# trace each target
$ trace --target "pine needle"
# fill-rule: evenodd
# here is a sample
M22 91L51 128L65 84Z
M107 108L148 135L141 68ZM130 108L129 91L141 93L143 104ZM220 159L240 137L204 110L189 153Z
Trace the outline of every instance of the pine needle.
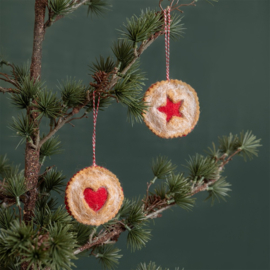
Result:
M173 173L177 166L172 164L171 160L170 160L166 157L158 156L160 157L158 157L152 161L152 171L155 177L162 179L166 178L166 176Z
M97 253L95 256L103 266L106 269L115 269L119 263L119 261L118 261L122 256L122 255L118 253L122 250L119 249L114 247L115 246L110 245L106 244L108 245L100 246L97 249Z
M58 154L62 152L62 149L60 147L61 141L59 141L59 137L52 137L44 143L41 147L40 152L40 159L43 159L45 157L49 157L53 155ZM45 137L43 135L43 137L41 139Z
M32 112L34 112L38 113L37 120L41 119L43 116L48 118L51 119L55 119L59 117L63 114L62 111L62 105L60 101L55 94L50 91L44 89L44 90L38 93L35 100L35 103L31 103L32 108L33 108Z
M33 121L31 124L30 122L27 115L20 115L22 116L18 116L17 119L14 117L12 117L13 121L13 123L8 127L12 130L16 132L16 136L18 136L22 137L16 148L20 145L26 141L30 141L34 131L34 126Z
M4 178L7 173L10 172L11 168L10 163L9 165L9 161L6 156L7 155L2 156L4 155L0 156L0 175Z
M251 130L246 132L242 131L240 135L240 136L237 147L241 150L240 154L244 157L244 160L247 160L247 158L252 159L254 155L255 156L258 156L258 147L259 147L263 146L260 143L261 139L256 139L256 136L252 134Z
M111 6L108 1L104 0L91 0L85 4L88 5L88 9L87 14L96 15L98 16L104 14Z
M206 199L206 200L211 199L211 204L212 206L217 199L219 203L221 199L225 201L226 201L225 197L228 196L228 192L232 190L229 188L231 185L230 183L226 182L225 177L223 177L213 184L214 185L209 186L208 191L209 195Z
M151 235L150 230L146 229L142 224L132 228L129 232L128 230L127 242L127 246L131 248L132 251L140 250L142 248L146 246L146 244L150 239Z
M1 209L0 212L0 228L3 229L7 230L8 229L11 227L11 224L14 219L15 218L14 213L10 208L6 209Z
M81 80L77 81L75 79L67 78L65 82L64 80L58 87L60 89L62 98L65 106L67 109L79 106L83 104L86 98L86 88L83 84Z
M216 162L216 161L209 157L205 157L201 155L197 154L195 156L191 157L190 158L187 162L187 166L186 166L189 170L190 171L190 175L189 176L192 181L200 181L203 179L213 180L214 179L218 179L220 174L219 167L219 166Z

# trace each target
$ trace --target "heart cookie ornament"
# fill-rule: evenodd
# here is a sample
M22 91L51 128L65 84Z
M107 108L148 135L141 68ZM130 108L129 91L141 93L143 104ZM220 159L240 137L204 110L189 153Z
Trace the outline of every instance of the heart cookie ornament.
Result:
M69 213L79 222L84 224L97 226L106 222L113 218L118 212L121 206L124 197L122 188L118 179L111 171L99 166L92 166L83 169L75 174L70 180L67 185L66 192L66 207Z
M117 177L110 171L102 167L96 165L96 157L95 153L96 139L96 124L99 104L100 102L100 95L98 95L98 99L97 106L95 106L95 90L93 93L93 122L94 124L92 141L93 151L93 165L81 170L74 175L67 184L65 195L65 202L68 213L74 217L79 222L84 224L97 226L105 223L114 218L120 209L124 198L123 190Z

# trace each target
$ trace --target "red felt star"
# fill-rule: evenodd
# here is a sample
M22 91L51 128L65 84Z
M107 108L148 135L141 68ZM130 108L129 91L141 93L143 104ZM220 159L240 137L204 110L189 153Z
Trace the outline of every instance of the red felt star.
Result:
M159 111L166 114L167 115L166 120L168 122L170 121L173 116L182 117L182 115L179 110L182 104L183 100L176 103L173 103L167 96L167 101L166 105L158 108Z

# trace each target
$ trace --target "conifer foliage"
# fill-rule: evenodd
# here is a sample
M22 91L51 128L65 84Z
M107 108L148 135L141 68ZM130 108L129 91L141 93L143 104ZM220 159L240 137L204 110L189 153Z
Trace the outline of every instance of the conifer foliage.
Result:
M62 197L65 184L65 177L54 165L44 168L46 158L61 152L61 143L56 133L68 123L84 118L92 109L92 91L100 94L101 99L100 106L105 110L114 100L127 107L128 119L133 123L142 121L142 113L148 108L141 98L146 74L141 70L139 60L141 54L160 36L164 34L163 12L148 9L127 19L119 33L119 38L111 46L112 55L108 57L99 56L90 67L91 81L89 85L85 85L79 80L69 78L62 82L54 89L48 89L40 76L34 76L36 68L34 60L21 66L15 63L11 63L5 59L0 59L0 65L8 73L0 73L0 80L6 83L9 87L0 87L0 92L9 94L11 104L21 110L21 114L11 119L10 127L14 134L19 137L17 147L26 143L26 156L37 155L38 174L34 183L29 180L28 166L22 169L9 161L6 155L0 155L0 269L72 269L80 253L93 256L107 269L116 268L122 255L116 243L122 232L127 232L127 245L132 252L143 248L151 238L151 219L161 217L162 212L172 207L179 207L186 210L191 210L195 203L194 194L205 190L212 202L225 198L230 190L230 186L224 174L224 168L237 154L245 159L257 156L260 141L249 131L234 135L230 134L219 138L219 144L208 149L207 155L197 154L186 159L187 174L177 171L177 166L167 157L159 156L152 161L153 179L146 183L146 194L142 199L125 199L117 216L102 226L97 227L80 224L69 215L63 206L59 206L53 195L57 191ZM43 22L44 31L63 17L71 13L81 6L86 4L88 13L99 15L109 8L108 2L101 0L47 0L44 5L36 7L48 13L47 21ZM176 13L172 13L171 36L177 38L183 34L182 18ZM140 264L136 270L163 270L151 262ZM42 122L47 123L47 129L41 133L40 126ZM32 206L29 213L22 210ZM181 4L173 8L180 11ZM31 171L37 171L34 166Z

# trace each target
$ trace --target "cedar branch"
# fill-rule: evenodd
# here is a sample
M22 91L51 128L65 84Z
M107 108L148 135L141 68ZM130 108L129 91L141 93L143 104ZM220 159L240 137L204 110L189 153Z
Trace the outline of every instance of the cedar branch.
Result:
M71 120L71 119L73 115L72 111L71 113L69 113L67 117L63 118L60 118L57 123L54 129L47 134L42 140L41 139L38 146L39 150L41 146L48 140L59 130L70 120Z
M177 10L182 13L185 12L179 8L185 6L196 6L196 0L194 0L191 2L186 4L182 4L178 5L179 1L180 0L177 0L175 4L174 3L175 0L170 0L171 2L169 6L171 10L172 11ZM163 9L161 4L163 0L160 0L159 2L159 6L162 11Z
M37 146L38 149L48 140L59 130L67 123L70 123L72 120L81 119L87 116L84 114L80 117L76 118L72 118L74 114L75 114L79 113L81 109L87 105L91 100L89 91L87 91L86 95L86 99L84 103L80 106L76 108L72 109L74 110L68 114L65 118L61 117L58 121L54 129L49 132L39 143Z
M177 10L182 13L184 13L184 11L180 9L180 7L187 6L196 6L195 2L196 2L195 0L190 3L186 4L182 4L178 5L179 0L178 2L177 0L177 3L171 7L171 11L176 10ZM174 2L173 0L172 3Z
M112 231L106 231L99 237L97 237L92 240L74 251L75 256L76 255L84 251L99 245L104 244L108 241L114 237L117 239L126 229L124 225L121 225L118 221L118 224L114 227ZM176 205L177 204L173 203L169 205L162 200L158 202L154 201L151 206L150 204L145 211L145 216L144 220L153 219L160 217L162 212L167 210ZM195 187L191 189L190 197L191 196L193 196L199 192L200 192L208 190L208 187L218 181L218 179L214 179L216 180L210 180L201 185ZM241 150L240 151L239 149L230 156L220 165L220 169L222 169L228 162L232 160L232 157L239 153ZM154 210L157 208L155 207L161 207L157 210ZM149 189L149 183L146 188Z
M142 43L139 48L134 55L133 59L131 61L125 69L121 72L121 76L117 76L116 74L113 75L111 81L108 85L104 86L106 89L97 89L96 92L105 93L103 92L107 89L107 91L111 90L122 76L126 74L127 72L138 59L143 52L161 35L164 34L164 31L160 31L158 32L157 32L153 35L147 40L143 42ZM75 114L80 113L78 112L92 100L89 96L89 91L88 93L85 102L78 108L74 108L72 112L68 114L69 115L65 118L60 118L54 129L49 132L40 142L38 146L37 145L38 149L48 140L59 130L67 123L69 123L73 120L78 119L80 119L84 117L73 118L71 117ZM117 73L118 68L116 66L114 69L114 73Z
M64 15L57 15L49 8L48 7L49 13L49 17L47 21L45 22L44 26L45 30L46 28L51 26L54 23L64 17ZM90 0L77 0L75 4L71 3L72 7L72 12L76 10L78 8L83 5Z
M4 77L0 77L0 80L2 80L9 83L13 85L17 88L18 86L18 84L15 80L11 79L9 75L4 73L0 72L0 76L1 75Z
M19 90L12 88L5 88L0 86L0 92L5 93L19 93Z
M229 161L231 161L234 156L241 152L241 149L239 149L231 155L225 160L223 162L220 167L221 170Z

